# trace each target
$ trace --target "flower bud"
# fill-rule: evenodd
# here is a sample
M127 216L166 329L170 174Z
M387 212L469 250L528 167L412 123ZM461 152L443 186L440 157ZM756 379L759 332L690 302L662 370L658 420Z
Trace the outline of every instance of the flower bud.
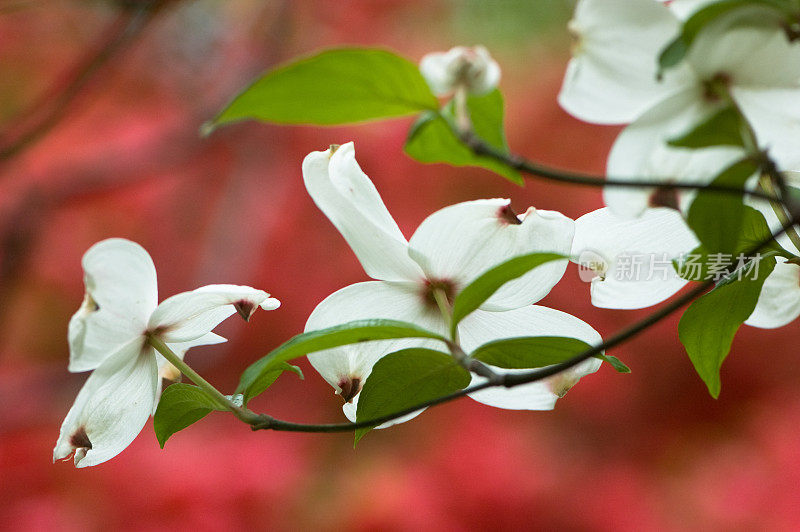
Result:
M460 87L464 88L470 93L478 95L485 94L493 90L498 85L500 78L500 67L491 57L485 47L481 46L469 47L457 46L446 52L436 52L425 55L420 62L420 71L433 91L438 96L447 96Z

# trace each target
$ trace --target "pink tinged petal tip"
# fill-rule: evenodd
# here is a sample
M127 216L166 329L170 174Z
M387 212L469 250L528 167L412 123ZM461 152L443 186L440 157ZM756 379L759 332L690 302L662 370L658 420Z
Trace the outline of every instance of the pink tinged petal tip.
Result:
M648 199L648 205L653 208L660 207L666 207L679 210L679 200L678 191L675 189L663 188L659 187L651 193Z
M362 387L361 380L359 377L347 377L340 380L338 384L339 389L338 393L346 403L351 403L355 397L360 391Z
M257 307L257 305L250 301L244 300L240 300L233 304L236 311L243 319L245 322L249 322L250 318L255 311Z
M503 206L498 209L498 217L502 224L507 225L521 225L522 221L519 216L515 213L509 204Z
M74 462L76 466L86 455L88 451L92 449L92 444L86 432L85 427L81 426L69 437L69 444L72 450L73 451L66 455L61 460L67 460L74 456Z

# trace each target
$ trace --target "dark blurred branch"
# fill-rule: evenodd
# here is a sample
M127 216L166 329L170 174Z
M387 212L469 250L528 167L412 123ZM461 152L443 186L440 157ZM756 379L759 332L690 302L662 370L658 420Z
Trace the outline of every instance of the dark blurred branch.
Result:
M300 424L277 419L267 415L259 415L258 423L250 423L252 430L267 430L322 433L349 432L364 428L370 428L411 414L425 408L445 403L488 388L497 387L510 388L542 380L568 370L608 349L623 343L638 335L669 316L716 285L716 280L706 280L688 292L639 321L621 330L600 344L589 349L562 363L522 373L498 375L499 379L468 387L457 392L434 399L394 413L377 418L353 423L315 424ZM745 256L753 256L779 236L798 223L798 219L792 219L769 238L748 250Z
M125 6L116 18L103 33L96 43L87 52L63 77L63 81L58 83L17 118L17 122L0 133L0 163L6 162L32 145L44 136L60 122L68 112L70 105L92 79L99 69L113 58L145 28L147 23L158 10L172 0L148 0Z
M624 180L557 169L534 162L517 155L503 152L489 145L470 131L459 130L453 127L453 131L468 148L476 155L488 157L530 176L539 177L553 181L570 184L597 187L648 188L652 187L662 191L683 190L703 190L738 195L747 194L751 196L773 202L781 202L780 198L758 190L750 191L735 187L722 185L689 183L685 182L664 182L644 179Z

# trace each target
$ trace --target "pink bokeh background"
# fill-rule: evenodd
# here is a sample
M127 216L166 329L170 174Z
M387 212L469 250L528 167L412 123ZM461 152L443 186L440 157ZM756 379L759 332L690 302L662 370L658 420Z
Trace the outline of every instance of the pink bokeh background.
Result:
M600 173L617 130L582 124L561 111L555 100L568 56L566 2L464 1L214 2L176 2L159 13L129 45L97 71L50 133L0 166L0 530L218 530L222 529L427 530L550 528L605 530L794 530L800 522L800 401L796 322L775 332L743 328L723 369L723 391L718 401L710 398L678 342L675 317L613 352L634 370L621 376L607 367L581 381L552 412L507 412L464 400L433 408L412 422L368 435L354 451L351 436L253 432L230 416L216 413L158 447L150 422L128 450L102 466L77 470L69 463L50 463L58 427L87 375L67 373L66 325L83 295L80 256L94 241L113 236L134 239L150 251L158 271L161 298L213 282L250 284L267 290L283 301L280 311L257 313L249 325L233 319L219 327L229 343L190 351L188 362L223 390L232 390L245 366L301 330L313 307L334 290L367 278L348 246L305 193L299 166L307 152L354 139L359 161L408 237L428 214L455 201L508 196L519 213L531 205L576 217L602 205L599 191L530 180L523 189L483 170L419 164L401 153L410 118L345 128L280 127L254 123L236 124L201 139L198 128L254 76L278 62L328 46L357 43L391 48L416 61L428 51L464 44L486 44L502 66L509 142L515 152L559 167ZM0 131L12 130L20 114L69 74L70 66L90 50L120 10L110 2L29 1L0 8ZM251 405L256 409L291 421L319 422L342 421L341 401L304 359L305 381L287 374ZM578 315L606 336L646 313L591 308L588 289L573 266L543 303Z

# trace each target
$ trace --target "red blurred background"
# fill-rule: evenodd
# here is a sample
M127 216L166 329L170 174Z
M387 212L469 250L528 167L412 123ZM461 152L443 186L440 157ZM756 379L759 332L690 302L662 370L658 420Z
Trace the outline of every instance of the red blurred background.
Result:
M284 302L279 312L257 313L249 325L231 319L219 329L229 343L190 351L189 363L224 390L232 390L245 366L300 330L314 305L336 289L367 278L344 241L304 192L299 164L307 152L354 139L360 162L407 236L432 211L454 202L485 197L511 197L517 213L532 205L576 217L602 205L599 191L532 181L521 189L483 170L420 165L401 153L409 119L344 128L279 127L253 123L237 124L201 139L198 128L256 75L278 62L330 45L361 44L388 47L412 58L457 44L485 44L502 65L511 149L538 160L571 169L600 172L616 130L582 124L560 111L555 99L568 56L569 3L561 0L315 1L174 1L138 27L66 102L57 100L78 71L130 21L118 4L69 0L4 0L0 4L0 149L25 135L28 110L45 111L55 102L58 112L46 132L0 163L0 529L17 530L205 530L250 528L352 530L565 528L570 529L796 529L800 520L800 398L795 348L796 323L774 332L743 328L724 368L721 399L711 400L677 341L675 318L614 351L634 372L620 376L606 366L574 388L553 412L506 412L465 400L431 409L415 421L368 435L354 451L351 436L253 432L230 416L217 413L175 436L160 451L150 424L123 454L101 466L77 470L69 463L50 464L60 424L87 375L67 373L66 325L83 296L80 256L95 241L114 236L134 239L150 251L158 270L161 298L211 282L250 284L268 290ZM286 374L252 406L290 421L342 421L340 400L304 359L305 382ZM593 309L573 267L544 303L577 314L606 336L645 313Z

